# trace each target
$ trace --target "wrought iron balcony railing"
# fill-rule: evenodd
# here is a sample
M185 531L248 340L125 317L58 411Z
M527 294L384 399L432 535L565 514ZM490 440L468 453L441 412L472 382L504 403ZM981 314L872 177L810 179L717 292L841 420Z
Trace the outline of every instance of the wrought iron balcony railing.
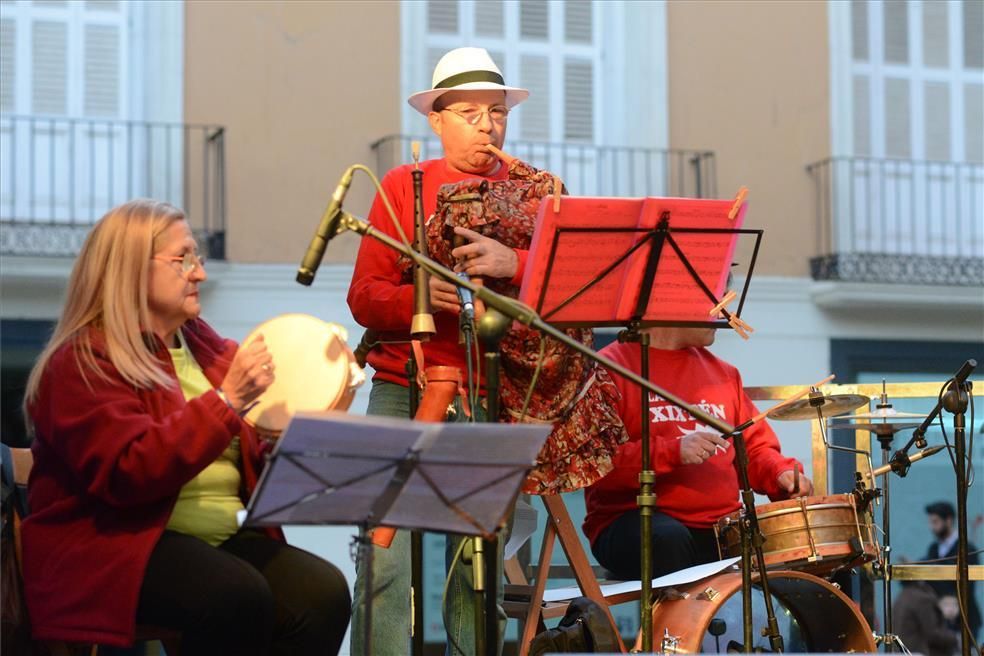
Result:
M714 153L706 151L678 150L509 140L506 144L507 153L559 176L571 194L589 196L620 196L624 197L663 196L713 198L716 194L716 171ZM421 137L389 135L373 143L378 171L382 172L411 161L411 142L421 141L421 159L440 157L442 152L439 140L433 136Z
M0 253L16 255L75 255L92 225L111 207L136 197L149 197L169 202L185 210L194 232L211 259L225 257L225 173L224 128L217 126L75 118L7 115L0 117Z
M834 157L808 165L807 170L815 182L817 256L810 261L813 279L911 284L967 286L984 284L984 164L852 157Z

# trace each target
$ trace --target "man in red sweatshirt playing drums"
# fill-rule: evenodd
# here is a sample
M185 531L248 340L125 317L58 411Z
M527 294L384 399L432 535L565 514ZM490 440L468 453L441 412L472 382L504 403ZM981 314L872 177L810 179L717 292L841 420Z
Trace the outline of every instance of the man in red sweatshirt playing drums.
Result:
M656 475L656 506L652 520L654 577L719 558L713 527L717 520L739 509L739 489L732 445L716 431L698 422L693 416L651 393L645 413L650 424L651 462ZM613 472L584 491L587 512L583 527L597 561L619 579L630 580L640 577L640 520L636 497L639 493L638 475L641 467L641 441L640 390L636 385L612 372L612 376L622 395L618 409L631 439L620 447ZM705 350L715 341L715 328L666 327L646 329L650 336L650 381L734 426L759 413L745 393L738 370ZM782 455L775 433L763 420L745 431L751 483L755 491L774 500L812 494L812 483L804 476L798 476L799 490L793 468L803 471L800 462ZM601 350L601 354L635 372L641 373L640 343L614 343Z

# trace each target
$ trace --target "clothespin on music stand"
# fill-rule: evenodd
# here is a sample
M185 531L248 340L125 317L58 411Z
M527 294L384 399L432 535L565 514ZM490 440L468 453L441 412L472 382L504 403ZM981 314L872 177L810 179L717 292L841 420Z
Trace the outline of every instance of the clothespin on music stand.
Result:
M718 318L724 317L737 334L747 341L750 333L754 332L754 329L739 317L731 313L724 308L738 296L734 290L730 290L721 300L718 304L711 308L708 315Z
M735 198L732 206L728 214L728 218L733 221L736 217L740 209L748 194L748 188L744 186L741 186Z
M563 184L559 176L555 175L553 177L553 213L559 213L560 210L561 196Z

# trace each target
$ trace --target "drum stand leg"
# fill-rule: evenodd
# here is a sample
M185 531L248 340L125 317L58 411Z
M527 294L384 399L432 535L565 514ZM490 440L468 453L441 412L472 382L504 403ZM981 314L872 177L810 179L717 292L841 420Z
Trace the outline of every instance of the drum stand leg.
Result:
M769 588L767 572L762 548L764 539L759 528L755 507L754 493L751 487L748 474L748 455L742 432L738 430L731 435L735 450L735 464L741 488L741 496L745 511L741 523L742 571L743 580L742 591L744 642L744 653L753 653L753 627L751 587L752 571L752 551L754 553L759 575L760 586L763 593L767 616L767 626L764 634L768 636L772 652L782 652L784 648L783 639L779 632L778 625Z

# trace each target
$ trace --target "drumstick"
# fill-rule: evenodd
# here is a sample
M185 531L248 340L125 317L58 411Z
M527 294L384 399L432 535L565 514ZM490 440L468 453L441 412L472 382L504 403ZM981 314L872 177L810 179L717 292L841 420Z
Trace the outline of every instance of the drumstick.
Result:
M793 473L794 477L792 495L798 495L800 491L800 472L798 466L793 466Z
M763 412L753 417L750 423L754 424L766 417L770 412L790 404L795 401L809 394L813 388L822 386L835 378L835 375L832 374L824 379L806 388L800 392Z

